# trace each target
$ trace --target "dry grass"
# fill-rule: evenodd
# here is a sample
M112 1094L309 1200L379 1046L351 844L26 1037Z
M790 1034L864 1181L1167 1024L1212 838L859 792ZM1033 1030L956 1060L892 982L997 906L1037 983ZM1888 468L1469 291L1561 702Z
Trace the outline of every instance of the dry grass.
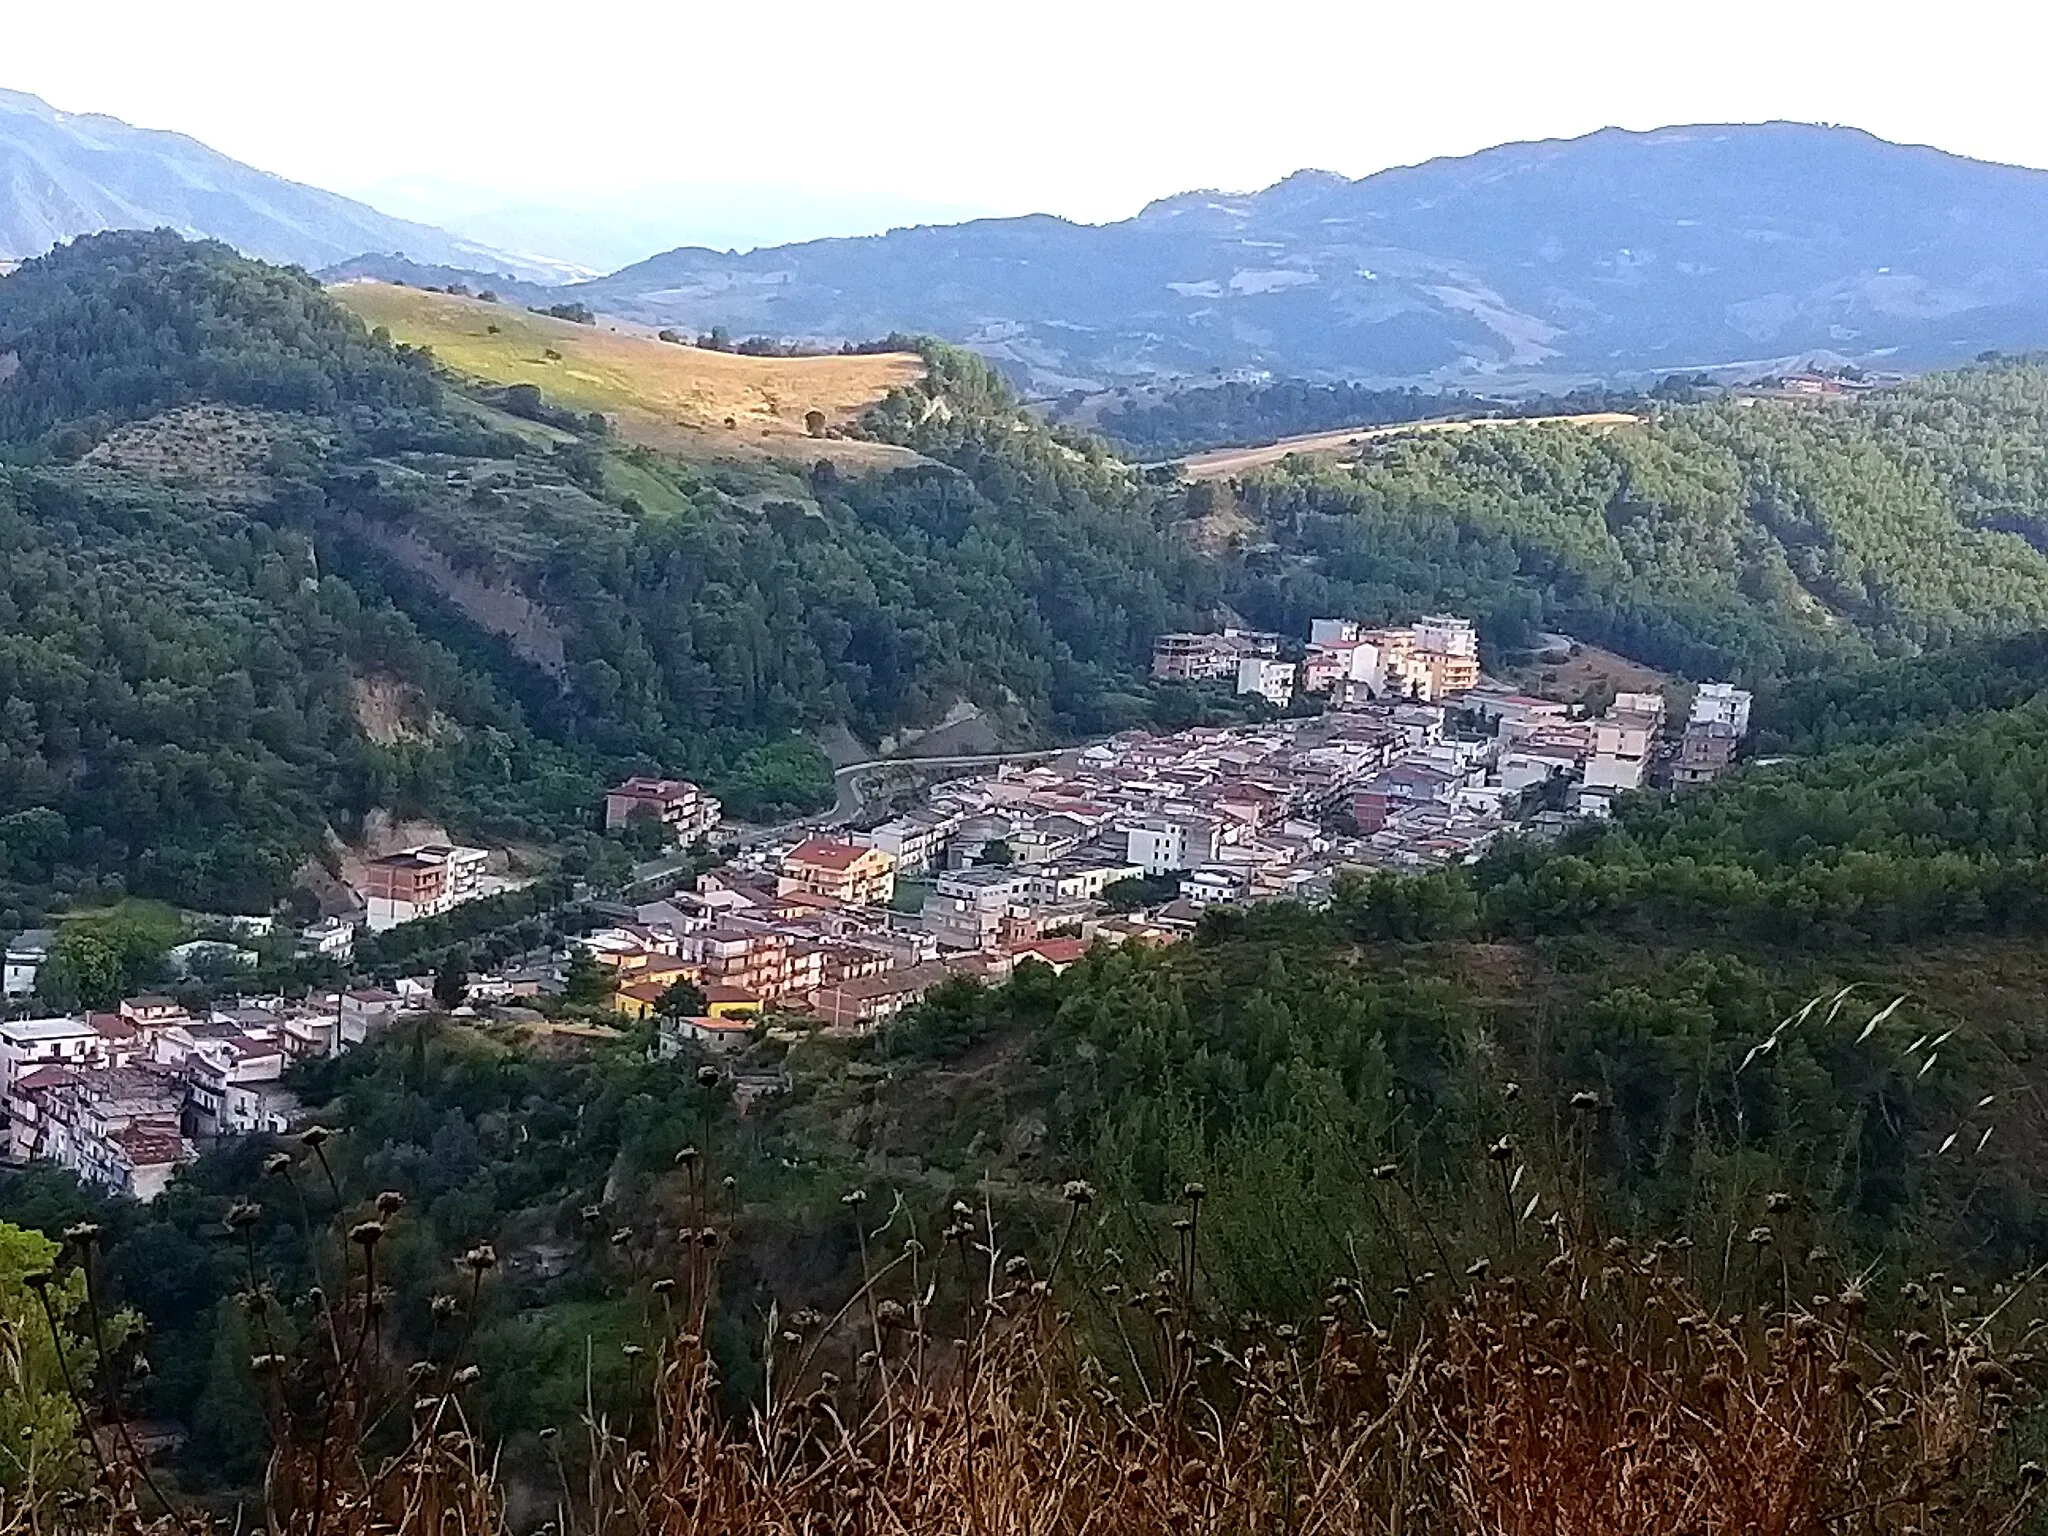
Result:
M905 353L801 358L758 358L715 352L610 329L606 321L589 327L534 314L520 307L381 283L355 282L336 286L334 296L373 327L382 326L399 342L431 347L439 361L459 374L498 385L532 383L561 407L603 412L627 440L689 458L781 458L810 463L825 457L850 468L910 463L915 455L889 445L810 437L806 414L820 410L830 428L843 428L889 391L923 377L923 360Z
M1687 1245L1589 1241L1555 1216L1500 1267L1480 1259L1455 1277L1424 1272L1384 1294L1340 1277L1315 1320L1300 1327L1210 1317L1198 1298L1201 1189L1188 1187L1172 1266L1133 1286L1112 1253L1083 1254L1091 1190L1070 1184L1068 1225L1044 1276L999 1244L989 1212L957 1204L928 1247L898 1205L878 1222L850 1195L865 1281L835 1317L767 1318L764 1394L744 1416L727 1411L710 1349L728 1199L686 1148L683 1195L659 1255L624 1228L609 1245L667 1327L648 1346L647 1404L624 1426L589 1408L580 1447L547 1436L560 1491L550 1536L817 1536L848 1531L920 1536L1321 1536L2005 1536L2025 1530L2040 1501L2041 1469L2017 1458L2014 1429L2043 1322L2020 1320L2025 1286L1972 1304L1933 1288L1907 1286L1912 1329L1875 1327L1858 1277L1804 1298L1761 1227L1736 1246L1776 1299L1746 1315L1720 1315L1694 1295ZM333 1278L298 1316L278 1304L245 1239L264 1214L245 1204L228 1217L251 1254L245 1305L275 1447L260 1522L274 1536L492 1536L510 1528L490 1446L468 1415L468 1327L497 1260L487 1247L467 1254L435 1312L445 1335L438 1360L403 1367L386 1347L378 1254L403 1204L388 1194L356 1210L324 1247ZM95 1496L62 1522L77 1530L173 1533L135 1459L112 1455ZM273 1159L290 1213L329 1177L316 1132L309 1157ZM24 1530L44 1519L30 1502L13 1512ZM1799 1264L1803 1283L1828 1261L1815 1254ZM585 1223L603 1234L611 1214L592 1207Z
M1547 425L1561 425L1604 430L1641 423L1642 417L1625 412L1598 412L1575 415L1513 418L1481 418L1349 428L1285 438L1263 446L1221 449L1188 457L1183 461L1187 477L1199 480L1240 476L1293 455L1338 455L1372 441L1411 434L1459 433Z

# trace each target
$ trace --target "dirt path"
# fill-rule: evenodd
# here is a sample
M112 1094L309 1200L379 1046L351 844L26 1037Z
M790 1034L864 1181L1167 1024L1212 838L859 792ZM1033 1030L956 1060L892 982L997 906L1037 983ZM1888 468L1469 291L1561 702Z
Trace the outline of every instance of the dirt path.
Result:
M1417 432L1459 432L1491 428L1551 424L1606 428L1639 423L1643 418L1626 412L1597 412L1577 415L1439 420L1351 428L1291 437L1258 447L1221 449L1182 460L1189 479L1228 478L1276 462L1292 454L1332 453L1370 440Z

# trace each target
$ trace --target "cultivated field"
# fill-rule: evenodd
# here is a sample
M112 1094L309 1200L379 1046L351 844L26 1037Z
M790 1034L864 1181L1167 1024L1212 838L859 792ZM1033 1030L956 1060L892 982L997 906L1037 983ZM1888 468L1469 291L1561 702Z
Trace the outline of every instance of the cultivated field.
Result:
M1578 415L1512 418L1482 418L1350 428L1291 437L1262 446L1224 449L1189 457L1183 461L1189 478L1208 479L1236 476L1296 454L1337 453L1371 440L1418 432L1455 432L1545 424L1560 424L1594 428L1606 428L1637 423L1641 418L1625 412L1603 412Z
M805 420L810 411L821 411L829 428L843 428L888 390L921 377L923 362L913 354L762 359L715 352L611 328L604 320L591 327L537 315L517 306L365 281L336 286L334 296L372 326L384 326L397 341L431 347L439 361L460 374L495 384L533 383L557 406L605 413L621 436L653 448L694 458L773 457L811 462L825 457L850 468L912 462L912 454L886 445L811 438Z

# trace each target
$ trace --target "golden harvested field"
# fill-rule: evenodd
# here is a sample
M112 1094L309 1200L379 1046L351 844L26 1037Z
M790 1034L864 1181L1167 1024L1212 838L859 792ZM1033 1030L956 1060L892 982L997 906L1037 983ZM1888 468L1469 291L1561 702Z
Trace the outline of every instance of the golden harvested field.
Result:
M1482 418L1350 428L1286 438L1263 446L1223 449L1185 458L1186 475L1196 480L1237 476L1295 454L1335 453L1371 440L1411 433L1457 432L1549 424L1603 429L1638 423L1642 418L1625 412L1602 412L1577 415L1511 418Z
M828 427L843 428L888 391L922 377L923 359L908 353L763 359L710 351L609 328L605 320L589 327L538 315L517 306L380 283L354 282L335 286L333 295L370 325L385 327L396 341L431 347L440 363L460 374L494 384L533 383L555 404L580 411L602 411L626 440L690 458L830 459L847 468L914 463L914 454L888 445L810 437L805 418L813 409L823 413Z

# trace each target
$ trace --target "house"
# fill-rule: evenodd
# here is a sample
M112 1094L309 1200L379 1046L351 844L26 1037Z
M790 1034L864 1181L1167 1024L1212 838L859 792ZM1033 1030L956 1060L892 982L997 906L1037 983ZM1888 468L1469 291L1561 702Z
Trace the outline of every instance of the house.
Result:
M1035 940L1013 951L1013 960L1019 963L1029 960L1049 966L1056 974L1062 973L1084 958L1093 946L1091 941L1076 937L1052 937Z
M710 834L723 817L719 800L703 794L698 785L685 780L633 777L609 789L605 795L604 824L607 831L621 830L639 820L652 820L666 828L673 842L686 845Z
M895 859L879 848L819 837L801 842L781 859L780 868L783 883L777 888L802 890L833 897L851 905L887 906L894 895Z
M105 1154L98 1164L100 1182L145 1204L163 1194L177 1168L193 1160L197 1154L176 1123L163 1120L131 1122L104 1138Z
M865 1034L905 1011L934 987L962 973L962 961L930 962L906 969L825 986L814 995L812 1012L834 1030Z
M179 1074L154 1065L117 1068L44 1070L8 1096L11 1150L17 1157L49 1160L92 1182L146 1201L161 1193L175 1168L195 1155L180 1126L186 1094Z
M166 952L165 960L178 976L198 974L223 975L233 971L254 969L260 959L258 953L228 941L209 939L195 939L175 946Z
M731 1053L744 1048L749 1042L756 1026L752 1018L705 1015L662 1020L658 1030L655 1047L657 1056L665 1058L679 1054L686 1044L721 1053Z
M4 997L11 999L25 997L34 991L40 969L53 949L57 935L54 929L40 928L22 931L7 943L4 960Z
M1028 867L1024 899L1033 906L1044 907L1099 900L1108 886L1118 881L1143 875L1144 870L1136 864L1122 861L1072 860Z
M1740 744L1740 735L1726 725L1693 723L1688 724L1681 738L1677 758L1672 762L1671 779L1675 787L1690 787L1711 781L1731 765Z
M146 1036L174 1024L185 1022L188 1017L184 1008L173 999L161 995L146 994L121 1000L118 1006L118 1015L132 1024Z
M280 1133L287 1129L298 1108L296 1098L280 1086L286 1055L282 1041L233 1037L199 1040L180 1065L185 1080L186 1098L181 1124L187 1134L204 1139L261 1132Z
M413 919L440 915L482 894L482 880L491 855L485 850L446 844L427 844L365 862L358 893L365 903L367 927L379 933Z
M764 1006L762 997L739 987L718 983L710 983L701 988L705 1001L705 1014L716 1019L751 1018L758 1015Z
M373 987L342 992L338 1001L337 1019L340 1041L343 1046L362 1044L373 1034L381 1032L396 1020L401 1008L401 1000L394 992Z
M353 958L357 924L348 917L327 917L310 924L301 933L298 952L303 956L328 958L346 964Z
M1241 696L1254 695L1262 697L1277 707L1286 707L1292 699L1297 668L1293 663L1254 657L1245 657L1238 664L1236 676L1236 693Z

